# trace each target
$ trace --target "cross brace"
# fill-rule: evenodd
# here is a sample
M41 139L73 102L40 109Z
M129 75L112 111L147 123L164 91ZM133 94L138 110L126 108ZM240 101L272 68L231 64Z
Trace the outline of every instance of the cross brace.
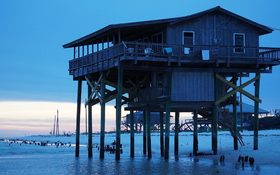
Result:
M242 89L245 87L254 82L260 78L261 77L257 76L250 80L244 83L239 86L234 85L233 83L227 80L218 74L216 74L216 78L221 81L233 88L233 90L229 92L224 96L219 99L215 102L215 105L219 105L220 103L224 101L231 96L236 93L239 92L244 95L256 102L261 103L261 101L260 99L256 97L244 90Z
M101 97L100 88L98 86L100 85L102 77L102 74L101 74L97 82L91 82L87 76L85 76L85 78L87 82L92 89L93 90L89 97L88 101L89 99L89 101L95 98L96 95L101 103L103 99Z

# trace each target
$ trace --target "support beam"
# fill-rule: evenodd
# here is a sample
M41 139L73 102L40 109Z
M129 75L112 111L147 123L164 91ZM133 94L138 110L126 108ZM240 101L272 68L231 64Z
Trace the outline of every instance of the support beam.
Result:
M242 133L243 131L243 121L244 123L243 118L243 100L241 92L240 94L240 98L239 102L240 110L240 127ZM243 84L242 83L242 76L240 76L240 80L239 85Z
M164 154L164 133L163 122L164 114L161 110L160 115L160 149L161 155L163 158Z
M147 142L147 135L146 137L147 129L147 114L145 109L143 112L143 154L146 155L147 150L146 152L147 145L146 140Z
M258 137L259 121L259 117L258 119L259 111L259 104L256 100L254 103L254 150L258 150ZM260 73L256 73L256 77L259 77L255 82L255 97L258 98L259 98L260 85Z
M179 143L179 133L178 135L179 131L179 112L175 112L175 128L174 143L174 153L175 157L178 157Z
M105 84L104 79L105 81L105 74L106 73L102 72L100 84L101 85L100 88L101 88L100 91L102 101L101 99L100 104L101 110L100 113L101 111L100 124L100 159L104 159L104 155L105 139Z
M130 110L130 157L133 158L134 156L134 111L132 110Z
M118 69L118 83L117 90L118 92L116 100L116 153L115 158L116 160L120 160L120 153L121 137L120 138L121 130L121 101L122 95L123 77L123 69L121 64L119 64Z
M198 117L196 109L193 113L193 129L194 127L193 134L193 155L196 156L197 156L198 150L198 128L197 126L198 122L197 124Z
M77 106L76 121L76 145L75 156L78 157L79 157L79 153L80 137L80 115L81 105L81 101L82 85L82 80L78 80L77 96Z
M212 121L211 125L212 129L212 148L213 154L217 154L218 141L217 136L218 138L218 120L219 110L218 112L219 107L217 103L215 102L213 105L212 114ZM219 85L217 81L218 81L219 77L222 78L216 73L215 72L214 89L214 94L215 100L216 102L219 97L221 95L219 94L220 90L222 87L220 86Z
M216 105L214 105L213 109L212 124L212 146L213 154L217 155L215 154L217 154L218 137L217 139L218 135L217 127L218 113L218 106Z
M88 138L88 157L91 158L92 156L92 107L90 104L88 107L88 125L89 129ZM91 95L92 91L92 89L90 85L88 83L88 98Z
M150 114L150 110L146 110L147 122L147 143L148 153L148 157L149 159L152 158L151 142L151 121Z
M236 94L237 93L233 94L233 100L234 98L233 107L233 138L234 146L234 150L238 150L238 146L237 133L238 132L237 129L237 106L236 102L237 104L236 100L237 98ZM235 81L233 83L236 87L236 81Z
M165 121L166 122L165 127L165 153L164 157L167 161L169 158L169 143L170 127L170 106L168 102L166 105L166 110L165 108L166 112Z

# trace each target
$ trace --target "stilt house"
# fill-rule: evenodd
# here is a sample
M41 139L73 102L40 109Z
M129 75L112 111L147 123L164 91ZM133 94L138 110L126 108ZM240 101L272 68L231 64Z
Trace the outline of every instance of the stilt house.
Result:
M175 128L179 126L179 112L193 112L194 124L194 154L198 152L197 118L198 114L211 120L212 130L212 152L217 155L218 147L217 140L218 124L222 116L220 109L226 105L233 105L233 116L230 123L233 130L233 137L234 149L238 149L238 133L236 121L236 93L240 92L245 96L254 101L254 149L258 149L258 116L260 99L259 95L260 85L260 78L262 73L272 73L272 67L280 64L280 48L259 47L259 36L271 33L272 29L219 7L214 8L188 16L166 19L108 25L108 26L64 45L63 48L73 48L73 56L69 62L69 72L73 79L78 85L77 97L76 156L79 156L80 111L82 82L87 82L88 87L89 141L89 157L92 157L92 106L101 103L100 159L104 158L105 118L105 104L116 98L116 160L120 159L121 133L121 109L123 105L133 116L133 111L144 111L145 115L143 142L143 154L147 153L149 158L152 157L150 121L151 121L150 112L160 112L161 116L165 116L165 122L161 124L161 153L167 160L169 157L170 112L175 112ZM178 130L175 129L174 154L178 156ZM134 126L131 130L131 146L130 151L132 158L134 155ZM244 88L254 82L255 94L248 93ZM238 81L243 77L251 77L248 81L242 83ZM134 121L130 120L132 126Z

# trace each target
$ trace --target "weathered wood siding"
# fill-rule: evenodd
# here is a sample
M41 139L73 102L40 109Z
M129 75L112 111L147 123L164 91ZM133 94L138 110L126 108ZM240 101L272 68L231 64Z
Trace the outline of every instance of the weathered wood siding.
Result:
M194 45L210 45L215 46L213 45L226 46L233 46L233 33L245 33L245 47L258 47L259 45L259 37L257 32L255 28L244 22L230 16L221 13L217 14L210 14L188 21L172 24L167 27L166 36L166 42L169 44L182 44L182 31L195 31L195 38ZM219 54L224 54L225 57L230 56L237 56L236 53L233 53L233 49L223 48L219 48ZM246 49L244 54L241 56L255 57L258 50L254 49Z
M197 102L198 101L214 101L214 76L213 72L173 72L172 75L171 96L171 101L189 101L189 102L193 101Z

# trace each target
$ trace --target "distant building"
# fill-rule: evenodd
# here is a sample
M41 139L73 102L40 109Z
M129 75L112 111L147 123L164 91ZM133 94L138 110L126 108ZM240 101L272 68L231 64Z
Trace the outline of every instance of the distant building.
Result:
M134 112L134 116L135 130L138 132L142 131L142 129L144 118L143 111L136 111L138 112ZM160 113L158 112L152 112L150 113L151 117L151 124L155 130L157 130L159 129L160 121ZM131 116L132 115L128 114L123 118L122 124L126 129L127 131L130 127L130 124ZM165 122L165 114L163 114L163 118L162 119L164 124Z

